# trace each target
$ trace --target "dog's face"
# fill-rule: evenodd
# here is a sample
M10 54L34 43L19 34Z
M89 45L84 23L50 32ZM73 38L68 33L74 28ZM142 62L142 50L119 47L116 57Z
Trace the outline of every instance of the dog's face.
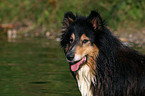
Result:
M66 60L70 63L71 69L71 71L75 72L79 70L83 65L87 64L92 70L93 65L95 62L96 57L99 53L99 50L95 43L95 40L96 30L100 31L102 27L99 26L102 26L101 23L100 15L97 14L92 12L88 18L84 17L78 17L74 16L71 12L67 12L69 13L66 13L64 18L63 25L63 31L61 44L64 49L64 51L66 55Z
M88 60L92 58L89 57L93 57L95 55L95 51L98 51L96 46L92 43L91 44L90 38L85 35L86 34L81 34L81 36L79 37L73 33L72 32L70 39L70 41L65 50L67 51L66 53L66 57L67 61L71 64L71 71L75 71L74 72L80 69L81 67L82 66L87 63Z

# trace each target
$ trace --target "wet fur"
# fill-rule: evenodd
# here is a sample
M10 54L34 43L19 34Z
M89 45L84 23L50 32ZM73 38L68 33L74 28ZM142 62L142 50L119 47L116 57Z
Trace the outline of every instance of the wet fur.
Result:
M64 16L62 32L62 38L61 45L63 48L66 55L69 53L78 54L84 56L84 54L88 56L88 59L86 63L80 66L79 70L77 72L73 72L71 71L75 79L77 80L80 91L82 95L83 96L145 96L145 56L142 55L136 51L125 46L115 37L110 32L105 25L105 24L98 12L92 11L90 15L88 17L82 16L76 16L71 12L67 12ZM85 45L81 44L83 36L84 36L89 39L89 41L88 45ZM70 39L72 36L73 40L70 44ZM74 36L71 35L74 34Z

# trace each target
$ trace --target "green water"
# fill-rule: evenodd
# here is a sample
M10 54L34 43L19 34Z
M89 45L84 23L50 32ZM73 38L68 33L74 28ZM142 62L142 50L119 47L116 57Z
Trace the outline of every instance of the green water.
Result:
M26 39L24 40L17 40L14 42L7 42L7 40L0 41L0 96L80 96L80 94L78 90L77 85L71 74L69 70L69 66L65 59L63 52L59 45L59 42L53 41L54 40L42 39ZM141 52L145 53L144 49L141 47L136 47L134 48Z
M15 42L0 41L0 96L79 96L80 94L78 90L77 85L71 74L69 70L69 66L65 59L62 49L59 46L59 42L52 41L47 39L28 39L24 40L19 40Z

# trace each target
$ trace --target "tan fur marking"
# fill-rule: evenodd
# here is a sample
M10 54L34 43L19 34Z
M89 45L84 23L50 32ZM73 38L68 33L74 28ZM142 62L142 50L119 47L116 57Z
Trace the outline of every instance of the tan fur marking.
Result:
M85 39L90 40L84 33L81 37L81 41L83 41Z
M73 40L74 41L75 41L75 37L74 32L71 36L71 37Z
M97 48L95 44L93 44L93 49L90 49L90 54L87 55L89 55L88 58L88 62L87 63L91 70L90 71L94 74L96 74L96 57L98 56L99 52L98 46Z
M73 43L75 41L75 37L74 33L73 33L70 38L70 39L74 40L70 43ZM73 44L71 44L71 45L68 49L68 44L67 46L67 47L66 47L69 52L70 50L71 49Z

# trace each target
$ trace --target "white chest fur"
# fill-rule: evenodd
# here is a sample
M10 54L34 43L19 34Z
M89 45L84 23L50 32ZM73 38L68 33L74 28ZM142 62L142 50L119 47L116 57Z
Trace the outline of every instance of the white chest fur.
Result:
M80 91L82 95L83 96L93 96L93 89L91 87L92 82L94 84L95 84L96 78L95 77L90 70L90 69L87 64L83 66L82 67L78 72L77 77L78 86Z

